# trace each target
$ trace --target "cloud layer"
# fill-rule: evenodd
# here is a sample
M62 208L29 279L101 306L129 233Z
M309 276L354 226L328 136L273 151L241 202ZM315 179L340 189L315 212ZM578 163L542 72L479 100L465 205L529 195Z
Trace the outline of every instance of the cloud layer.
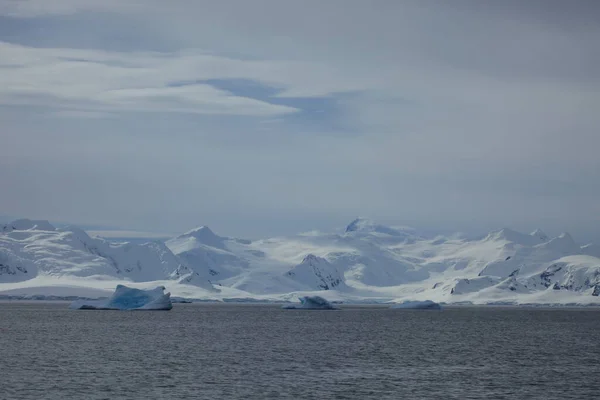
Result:
M0 185L10 188L0 201L2 213L125 227L138 230L177 231L205 222L239 235L277 234L338 225L358 215L431 228L483 231L507 224L521 230L540 225L549 231L567 229L586 238L598 238L600 179L600 115L599 28L593 17L600 11L597 2L522 1L381 1L374 5L358 1L298 2L280 1L166 2L158 1L0 1L0 148Z

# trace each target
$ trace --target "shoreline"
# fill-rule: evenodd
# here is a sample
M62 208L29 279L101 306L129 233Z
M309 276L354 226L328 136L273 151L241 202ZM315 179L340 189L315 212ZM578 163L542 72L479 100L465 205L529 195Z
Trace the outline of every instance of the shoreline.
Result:
M451 303L443 303L438 303L445 308L533 308L556 309L600 309L600 303L514 303L506 302L472 303L463 302ZM286 301L273 301L258 299L222 299L224 300L212 299L176 298L171 300L174 305L186 304L201 305L255 305L260 306L271 305L275 306L280 305L293 304L296 302ZM0 295L0 304L9 303L69 303L79 300L97 300L104 298L99 298L48 296L16 296ZM333 301L330 303L345 307L367 307L388 308L397 303L389 302L352 302Z

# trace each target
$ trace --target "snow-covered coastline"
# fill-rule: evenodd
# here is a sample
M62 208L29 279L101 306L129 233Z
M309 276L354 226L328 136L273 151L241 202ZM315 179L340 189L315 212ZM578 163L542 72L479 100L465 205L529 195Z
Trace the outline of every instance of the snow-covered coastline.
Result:
M386 304L430 300L443 304L458 305L522 305L579 306L600 305L600 262L596 245L580 245L567 233L552 238L537 229L529 235L503 228L475 241L456 236L434 237L422 235L412 229L389 227L358 218L341 233L314 233L253 241L216 235L209 227L200 227L164 242L131 243L111 241L89 235L77 227L58 229L46 221L18 220L0 227L0 300L55 300L94 299L108 297L119 283L142 290L163 285L175 298L190 301L289 303L302 296L320 296L331 302L349 304Z

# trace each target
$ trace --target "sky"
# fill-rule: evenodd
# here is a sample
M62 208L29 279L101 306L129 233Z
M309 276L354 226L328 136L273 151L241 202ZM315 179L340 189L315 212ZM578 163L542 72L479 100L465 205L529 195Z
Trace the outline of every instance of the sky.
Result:
M347 0L237 0L209 1L175 0L0 0L0 215L38 218L112 229L175 233L206 224L219 234L252 238L342 227L357 216L429 230L479 232L505 227L528 231L539 227L554 235L567 230L579 241L600 240L600 2L593 0L502 0L383 0L369 1Z

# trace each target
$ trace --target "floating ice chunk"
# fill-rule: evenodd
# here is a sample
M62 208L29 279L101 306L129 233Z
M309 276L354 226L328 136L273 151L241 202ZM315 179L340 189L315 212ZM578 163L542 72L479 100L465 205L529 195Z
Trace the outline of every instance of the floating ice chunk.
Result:
M442 309L441 305L430 300L423 301L405 301L405 302L393 305L389 308L396 309L409 309L432 310L440 310Z
M333 310L338 309L333 306L330 302L323 298L319 296L304 296L299 298L301 304L296 304L283 306L284 309L302 309L325 310Z
M164 293L165 287L161 286L147 290L132 288L122 285L117 285L116 289L112 296L108 299L92 300L82 300L74 301L70 306L71 309L101 310L168 310L172 309L172 303L170 297L170 293Z

